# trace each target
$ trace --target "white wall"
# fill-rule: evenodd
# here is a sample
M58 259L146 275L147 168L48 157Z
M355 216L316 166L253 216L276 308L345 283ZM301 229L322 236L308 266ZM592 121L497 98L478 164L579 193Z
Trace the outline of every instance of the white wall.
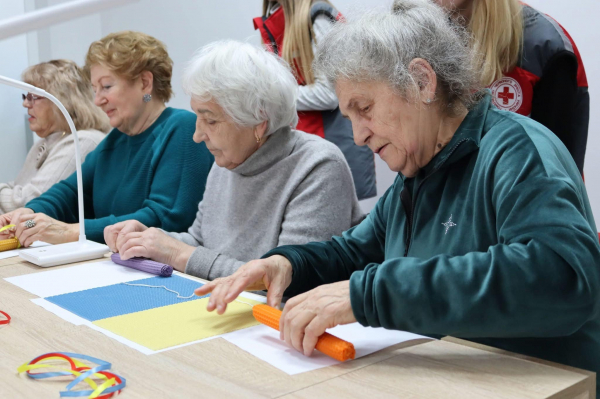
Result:
M229 38L259 43L259 34L253 30L252 19L261 13L262 0L231 0L223 1L201 0L141 0L137 3L124 6L105 12L58 25L28 36L31 54L31 43L37 40L39 61L51 58L70 58L82 64L89 43L109 33L122 30L139 30L154 36L166 43L174 63L173 87L176 95L168 105L181 108L189 108L188 101L181 88L181 73L184 66L196 49L214 40ZM572 2L561 0L528 0L529 4L555 17L572 35L578 46L584 61L591 89L592 105L590 128L585 169L586 183L596 219L600 221L600 179L595 171L600 170L600 157L595 156L600 150L600 107L595 101L595 88L600 87L600 55L595 51L594 44L600 42L600 30L594 29L596 16L600 14L600 2L596 0L578 0L576 8ZM7 74L17 77L23 67L23 37L1 42L0 46L10 46L3 53L12 56L0 59L0 73ZM333 0L337 7L346 15L354 13L363 8L387 7L392 0L370 0L368 4L360 0ZM378 191L381 196L397 175L389 170L386 164L376 157ZM24 160L24 150L15 151L14 158L22 158L12 166L0 169L0 182L15 174ZM0 0L0 18L5 18L12 12L19 12L18 7L22 0ZM1 118L5 123L22 124L22 120L14 117L22 112L7 112L3 106L0 115L12 115L12 118ZM37 8L66 2L70 0L25 0L26 3L34 1ZM376 199L363 201L363 209L368 210L375 203ZM10 98L0 86L0 100L2 104ZM6 141L7 133L0 133L0 145ZM11 140L11 145L18 145Z
M0 86L0 123L2 127L0 131L0 147L2 151L2 166L0 170L0 182L12 180L21 168L27 153L27 144L25 124L26 120L26 110L22 107L21 90L6 86ZM20 36L0 41L0 75L15 79L19 79L22 71L28 66L28 56L26 38L25 34ZM0 19L19 15L25 13L25 4L23 0L0 0Z
M596 0L579 0L575 2L562 0L527 0L528 4L553 17L568 31L579 49L585 68L590 89L591 104L590 121L584 171L586 186L598 229L600 229L600 105L599 97L600 87L600 52L598 52L598 43L600 43L600 30L597 25L597 19L600 14L600 2Z

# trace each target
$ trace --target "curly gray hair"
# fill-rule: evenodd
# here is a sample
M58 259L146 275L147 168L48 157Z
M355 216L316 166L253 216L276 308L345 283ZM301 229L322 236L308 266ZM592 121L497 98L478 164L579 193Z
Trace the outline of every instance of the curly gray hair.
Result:
M447 13L440 7L427 0L395 0L391 10L386 12L368 12L354 20L336 23L333 29L320 41L314 63L314 68L325 76L333 85L339 78L357 82L374 81L385 81L402 96L408 98L411 91L418 90L419 77L408 68L413 59L422 58L430 64L437 77L438 85L436 96L444 111L452 115L461 106L469 107L475 102L478 85L478 75L475 70L474 54L469 45L469 36L465 29L451 21Z

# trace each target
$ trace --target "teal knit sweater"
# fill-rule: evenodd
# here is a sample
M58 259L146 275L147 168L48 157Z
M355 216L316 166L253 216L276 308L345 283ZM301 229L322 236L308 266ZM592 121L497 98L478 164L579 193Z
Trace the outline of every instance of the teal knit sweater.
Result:
M86 237L97 242L104 242L103 230L107 226L124 220L135 219L150 227L159 227L168 231L185 231L194 220L198 204L202 199L208 174L214 159L203 143L197 144L192 139L195 128L195 115L189 111L167 108L151 126L139 135L129 136L115 129L88 155L82 167ZM27 203L26 207L67 223L78 223L76 174L74 172L70 177L56 184L41 196Z

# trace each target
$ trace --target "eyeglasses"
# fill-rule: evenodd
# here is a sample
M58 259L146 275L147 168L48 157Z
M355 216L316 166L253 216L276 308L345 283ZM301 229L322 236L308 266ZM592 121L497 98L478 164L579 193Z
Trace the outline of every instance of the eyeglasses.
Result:
M22 94L22 100L24 101L26 100L32 104L34 104L36 100L43 99L45 99L45 97L37 96L30 93L26 93L28 94Z

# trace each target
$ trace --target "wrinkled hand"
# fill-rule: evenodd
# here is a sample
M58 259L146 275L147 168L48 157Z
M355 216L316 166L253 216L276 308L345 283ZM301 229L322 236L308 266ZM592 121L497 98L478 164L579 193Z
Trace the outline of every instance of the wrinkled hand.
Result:
M216 309L218 314L222 314L225 312L227 305L236 299L242 291L249 290L268 290L267 297L267 303L273 307L278 307L281 302L285 289L289 286L292 280L292 265L284 256L275 255L268 258L250 261L242 266L234 273L230 276L216 279L195 290L195 295L202 296L212 292L207 307L208 312Z
M148 229L145 225L140 222L136 220L128 220L105 227L104 232L104 237L106 244L112 252L118 253L122 245L127 241L125 237L128 233L135 232L142 232Z
M13 211L0 215L0 227L2 227L11 224L17 224L12 221L18 221L21 215L26 214L34 214L33 210L26 208L19 208ZM16 227L1 231L0 234L0 239L6 239L15 237Z
M311 355L320 336L329 328L344 324L356 322L351 306L349 280L336 283L323 285L305 293L292 298L287 301L280 320L280 338L296 349L307 356Z
M141 232L135 231L127 233L123 236L124 241L119 250L120 255L123 260L129 259L135 257L144 257L173 266L177 270L184 271L188 260L195 248L169 236L157 228L148 228Z
M34 213L29 213L22 212L19 216L14 215L12 222L16 226L15 235L23 247L28 247L35 241L43 241L52 244L58 244L77 241L79 230L79 224L69 224L58 221L42 213ZM34 220L35 226L31 228L27 228L24 223L28 220Z

